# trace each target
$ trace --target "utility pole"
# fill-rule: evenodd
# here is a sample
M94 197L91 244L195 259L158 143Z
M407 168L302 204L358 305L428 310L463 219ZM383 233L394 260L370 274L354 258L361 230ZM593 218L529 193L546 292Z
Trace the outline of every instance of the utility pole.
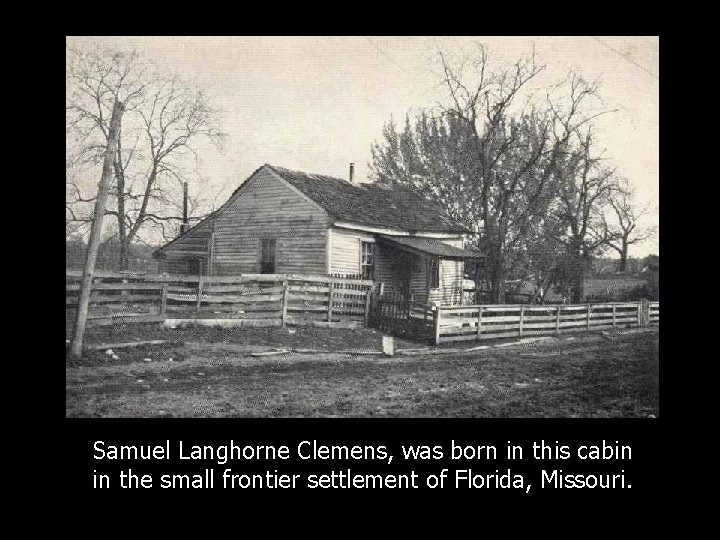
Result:
M113 163L117 149L117 144L119 136L121 118L124 111L124 105L116 99L113 108L109 130L106 152L104 158L102 173L98 188L91 231L87 251L78 304L71 350L72 355L79 357L82 353L82 347L86 324L93 277L99 244L101 237L102 227L112 172Z

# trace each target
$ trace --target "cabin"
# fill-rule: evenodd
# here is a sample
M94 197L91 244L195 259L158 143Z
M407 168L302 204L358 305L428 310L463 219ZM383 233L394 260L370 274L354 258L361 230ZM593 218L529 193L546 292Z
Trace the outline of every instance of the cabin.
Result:
M284 274L341 276L372 280L383 285L384 291L398 293L417 302L444 305L463 304L463 285L466 261L479 259L480 255L463 249L464 238L473 232L449 217L439 205L405 188L378 184L353 182L351 163L349 180L289 170L281 167L265 164L253 173L220 208L192 227L184 226L179 237L158 249L154 254L162 273L220 276L247 274Z

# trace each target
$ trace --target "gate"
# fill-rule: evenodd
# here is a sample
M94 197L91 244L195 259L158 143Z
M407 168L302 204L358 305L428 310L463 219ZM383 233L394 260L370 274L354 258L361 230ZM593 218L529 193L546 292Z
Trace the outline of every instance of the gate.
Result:
M391 335L418 341L432 341L434 337L434 322L435 312L431 306L416 302L399 295L382 295L374 298L369 321L371 326Z

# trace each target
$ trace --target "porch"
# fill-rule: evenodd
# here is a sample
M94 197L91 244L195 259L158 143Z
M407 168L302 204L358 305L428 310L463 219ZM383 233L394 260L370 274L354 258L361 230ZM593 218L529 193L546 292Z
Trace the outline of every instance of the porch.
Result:
M383 285L381 296L404 299L416 304L454 306L465 304L464 284L467 263L474 263L475 275L477 283L485 256L461 248L462 238L453 240L417 237L378 235L376 240L375 281Z

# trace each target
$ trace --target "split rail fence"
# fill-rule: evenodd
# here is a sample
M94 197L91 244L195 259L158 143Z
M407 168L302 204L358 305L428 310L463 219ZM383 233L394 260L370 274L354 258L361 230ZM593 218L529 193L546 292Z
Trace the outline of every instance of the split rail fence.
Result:
M190 321L218 324L230 323L237 326L269 326L306 325L349 328L363 326L368 322L373 285L373 281L341 279L329 277L270 274L248 274L240 276L195 276L141 275L107 272L97 272L94 276L87 324L106 325L127 322L173 322L178 323ZM72 321L78 300L82 271L66 271L66 320Z

